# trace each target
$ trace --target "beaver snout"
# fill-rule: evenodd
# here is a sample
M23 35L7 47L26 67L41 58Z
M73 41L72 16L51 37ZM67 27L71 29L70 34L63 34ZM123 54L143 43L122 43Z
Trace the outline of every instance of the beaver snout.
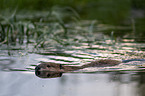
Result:
M40 69L39 65L38 67L37 65L35 68L35 75L38 76L41 74Z

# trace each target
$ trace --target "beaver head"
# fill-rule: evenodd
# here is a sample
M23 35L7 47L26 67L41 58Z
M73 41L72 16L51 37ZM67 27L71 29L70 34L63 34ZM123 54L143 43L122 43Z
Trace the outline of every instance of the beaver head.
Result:
M63 72L64 71L62 65L61 64L47 63L43 63L39 64L39 65L35 67L35 71L41 71L54 72Z
M40 77L41 78L50 78L61 77L62 73L64 72L63 68L61 64L47 63L43 63L39 64L39 65L35 67L35 72L36 76Z

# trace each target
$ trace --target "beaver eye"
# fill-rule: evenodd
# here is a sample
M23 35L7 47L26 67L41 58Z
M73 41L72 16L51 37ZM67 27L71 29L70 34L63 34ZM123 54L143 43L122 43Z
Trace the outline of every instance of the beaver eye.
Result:
M48 65L47 65L48 68L52 66Z

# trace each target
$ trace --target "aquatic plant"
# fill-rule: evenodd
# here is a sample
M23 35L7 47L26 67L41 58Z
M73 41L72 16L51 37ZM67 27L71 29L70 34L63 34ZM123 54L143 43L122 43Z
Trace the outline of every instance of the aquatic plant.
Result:
M6 15L0 15L0 40L0 44L14 45L18 45L22 46L29 45L33 46L34 49L43 48L53 47L58 48L67 48L73 46L79 46L83 44L81 43L87 43L90 47L91 48L93 43L94 44L98 43L98 41L102 40L111 39L113 43L114 37L112 34L110 38L106 38L101 32L108 29L112 31L116 28L115 27L110 25L105 25L100 23L96 20L81 20L79 15L73 8L69 7L62 7L54 6L49 11L41 12L43 11L31 12L20 12L15 9L15 10L9 13L8 10L5 11Z
M79 20L79 16L72 8L68 7L62 8L54 7L49 11L48 10L47 15L44 16L39 14L39 17L36 16L36 20L31 19L31 17L35 17L34 15L30 16L30 19L27 15L26 17L24 16L22 17L23 13L21 16L18 14L16 14L16 10L8 17L2 16L1 14L0 19L1 23L0 24L1 40L0 38L1 45L2 44L6 43L7 45L12 44L17 44L15 43L22 44L26 41L27 45L29 43L36 43L36 47L38 47L39 44L42 47L44 47L44 42L53 40L59 43L63 44L63 39L61 43L59 40L63 38L68 38L68 31L72 30L73 29L70 29L70 25L68 24L72 22L76 24ZM37 20L38 19L40 20ZM69 20L66 20L67 19Z

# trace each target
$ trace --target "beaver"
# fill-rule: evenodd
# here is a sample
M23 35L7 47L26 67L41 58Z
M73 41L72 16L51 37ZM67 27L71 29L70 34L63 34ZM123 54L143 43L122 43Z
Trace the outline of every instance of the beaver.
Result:
M89 63L85 64L81 66L71 66L59 64L56 63L44 62L35 67L35 72L36 76L43 78L50 78L61 77L62 75L62 73L70 72L81 69L89 67L102 67L113 66L117 65L121 63L126 63L132 61L145 61L145 59L138 59L122 60L122 61L107 59L103 59L99 60L96 60Z
M108 59L104 60L106 59L103 60L99 60L93 61L84 65L80 66L69 66L55 63L45 62L42 63L35 67L35 72L36 76L43 78L47 78L50 77L48 78L57 77L61 77L62 73L69 72L70 72L81 69L89 67L99 67L112 66L116 65L122 62L120 61Z

